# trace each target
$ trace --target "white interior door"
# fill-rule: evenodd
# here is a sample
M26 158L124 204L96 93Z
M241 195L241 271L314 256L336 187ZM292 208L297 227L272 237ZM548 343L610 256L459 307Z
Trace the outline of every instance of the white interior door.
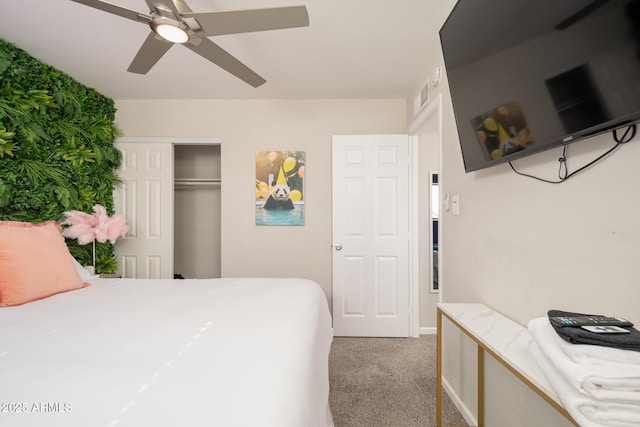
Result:
M173 143L143 143L117 142L116 147L121 150L123 157L119 175L123 182L114 192L114 207L116 212L124 215L129 226L129 230L123 239L119 240L116 245L116 251L118 258L118 272L128 278L173 278Z
M342 336L408 337L410 332L409 229L409 144L407 135L341 135L333 137L333 308L334 335Z

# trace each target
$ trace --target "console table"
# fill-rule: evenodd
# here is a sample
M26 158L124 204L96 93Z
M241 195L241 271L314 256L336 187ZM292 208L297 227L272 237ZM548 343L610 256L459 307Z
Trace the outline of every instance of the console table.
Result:
M486 353L494 358L519 379L576 426L579 426L562 405L549 383L528 350L528 344L533 338L525 327L511 320L483 304L471 303L439 303L437 309L437 427L442 427L442 328L443 316L463 332L477 344L477 366L478 376L477 380L478 406L477 421L479 427L484 427L484 357Z

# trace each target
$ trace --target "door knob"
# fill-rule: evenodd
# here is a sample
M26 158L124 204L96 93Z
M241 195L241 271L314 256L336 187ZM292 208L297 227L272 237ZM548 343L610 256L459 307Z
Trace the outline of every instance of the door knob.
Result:
M340 244L336 244L335 247L336 250L339 251L342 249L342 245Z

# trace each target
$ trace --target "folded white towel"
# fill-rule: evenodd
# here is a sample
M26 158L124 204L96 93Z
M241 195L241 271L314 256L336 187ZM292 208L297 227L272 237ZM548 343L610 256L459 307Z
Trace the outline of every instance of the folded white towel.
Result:
M569 357L577 363L592 364L600 364L610 362L624 363L640 365L640 351L625 350L614 348L594 345L582 344L572 344L557 336L557 340L561 341L564 345L562 347Z
M584 344L573 344L568 342L563 339L556 333L554 335L555 339L571 359L577 363L599 364L613 362L636 364L640 365L640 351L627 350L623 350L616 348L594 345Z
M614 354L618 352L634 352L629 350L623 350L603 347L602 355L609 355L609 359L595 359L591 348L596 346L569 343L561 339L550 324L548 317L534 319L529 322L528 328L540 349L569 384L595 399L640 404L640 364L626 363L615 361L625 358ZM578 363L568 353L578 354L582 351L590 355L582 358L590 363Z
M581 427L640 427L640 405L633 403L618 403L593 399L566 381L564 376L558 371L547 355L542 352L536 341L530 341L529 349L540 367L541 371L547 376L552 387L557 394L561 402L567 411Z

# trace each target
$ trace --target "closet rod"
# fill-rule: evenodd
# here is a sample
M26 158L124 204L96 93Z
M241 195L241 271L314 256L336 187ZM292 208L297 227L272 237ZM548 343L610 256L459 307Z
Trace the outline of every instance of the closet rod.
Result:
M173 184L177 187L197 187L208 186L221 187L221 179L176 179Z
M176 183L220 183L222 179L218 178L203 178L205 179L199 178L177 178L173 181Z
M175 183L174 187L176 188L193 187L213 187L217 188L221 187L221 183L209 182L196 182L192 183Z

